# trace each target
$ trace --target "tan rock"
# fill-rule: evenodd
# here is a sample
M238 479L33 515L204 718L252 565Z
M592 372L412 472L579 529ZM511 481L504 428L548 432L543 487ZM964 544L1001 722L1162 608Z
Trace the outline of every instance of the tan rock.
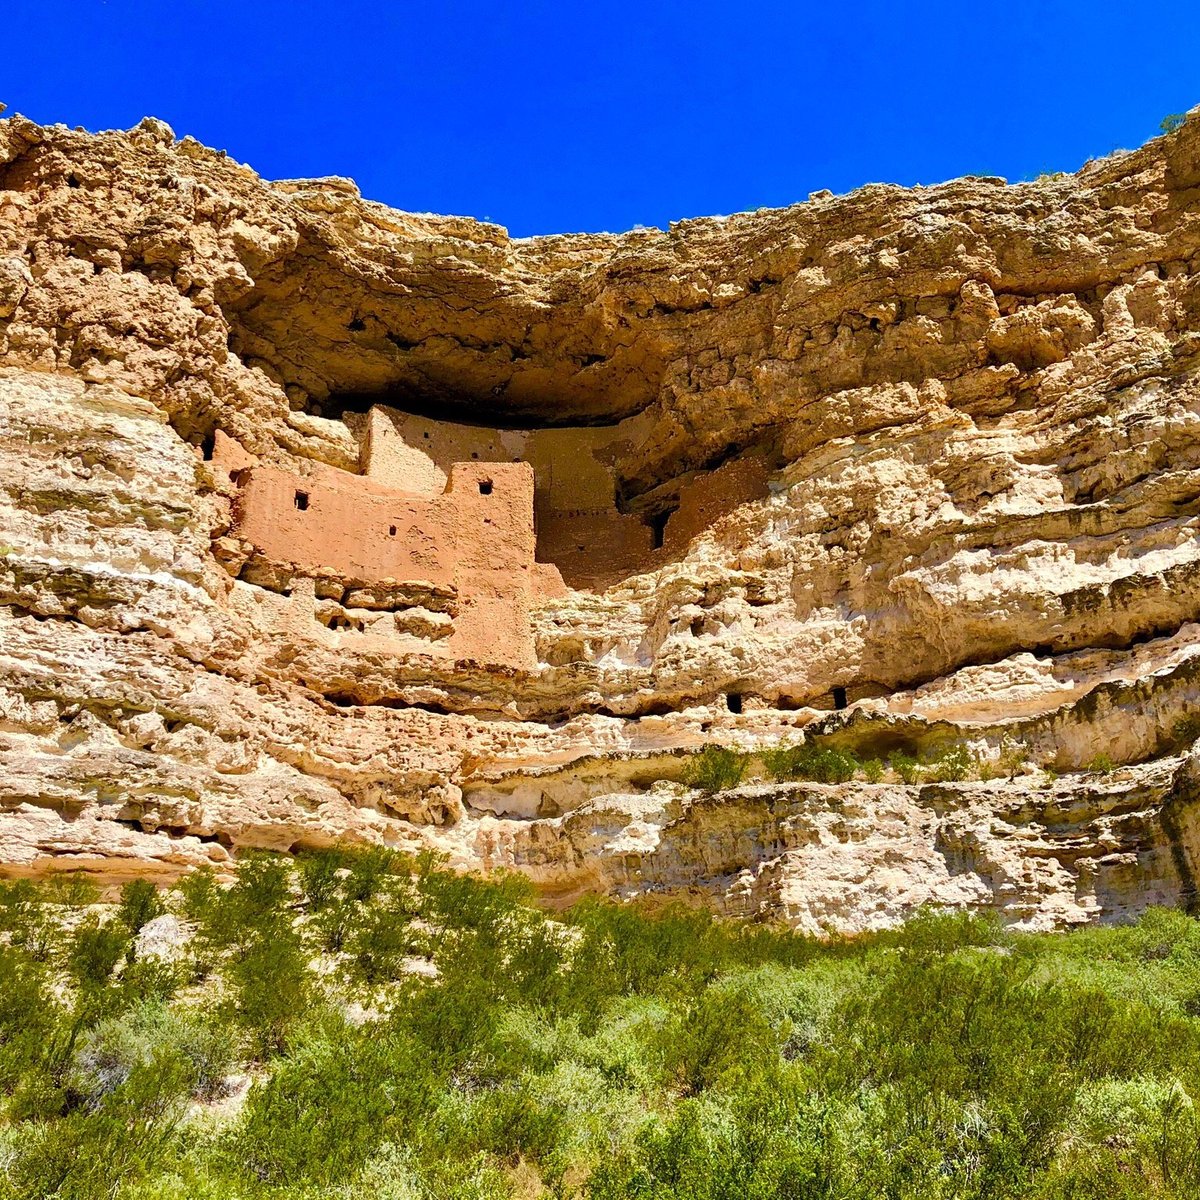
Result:
M1200 709L1200 383L1200 122L1073 176L1017 185L977 178L910 190L878 185L780 210L677 223L669 230L511 240L499 226L386 210L343 180L270 182L151 119L127 133L86 134L0 119L0 864L11 873L82 869L115 879L226 865L241 847L295 849L347 838L441 848L463 867L518 867L560 899L588 890L699 892L728 912L781 916L807 929L876 929L928 902L994 907L1027 926L1111 918L1194 897L1196 712ZM967 783L750 784L714 798L682 785L686 755L712 741L752 750L796 738L807 725L869 757L967 743L990 764L1022 746L1023 773Z

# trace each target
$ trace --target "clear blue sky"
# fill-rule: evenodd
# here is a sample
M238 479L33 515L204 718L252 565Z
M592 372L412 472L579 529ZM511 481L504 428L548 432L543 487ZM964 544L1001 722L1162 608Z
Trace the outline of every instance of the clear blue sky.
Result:
M500 222L514 234L623 229L686 217L792 203L821 187L843 192L865 182L930 183L965 173L1000 174L1013 180L1051 170L1074 170L1088 157L1138 145L1156 133L1161 117L1200 102L1200 0L968 0L914 4L904 0L623 3L606 0L509 2L344 0L323 4L292 0L7 0L0 101L42 123L126 128L149 113L275 178L333 174L354 177L369 197L409 210L463 213Z

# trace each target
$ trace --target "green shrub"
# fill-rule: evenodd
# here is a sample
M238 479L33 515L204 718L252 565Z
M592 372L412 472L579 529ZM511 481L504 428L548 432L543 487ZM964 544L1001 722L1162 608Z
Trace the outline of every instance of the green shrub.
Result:
M164 912L165 908L154 884L147 880L136 880L128 883L122 887L118 918L131 934L135 934L147 923Z
M724 747L709 745L692 757L684 771L684 782L709 794L713 794L736 787L742 780L748 766L748 756Z
M1000 772L1011 781L1022 772L1029 757L1029 749L1024 741L1014 738L1009 735L1004 735L1001 740L997 766Z
M292 929L281 926L267 935L246 944L226 967L225 974L233 993L232 1012L248 1033L250 1051L262 1058L284 1050L289 1030L305 1015L310 1001L310 980L300 938Z
M52 876L43 886L46 902L72 908L83 908L94 904L100 899L100 892L96 885L81 872L67 872Z
M1100 753L1093 758L1088 766L1088 770L1094 773L1110 774L1116 767L1113 760L1109 754L1105 753Z
M884 772L884 764L879 758L871 758L862 762L861 767L865 779L868 783L877 784L882 780Z
M943 751L927 763L927 774L934 782L962 782L978 769L976 759L965 744L957 743Z
M393 908L380 905L367 908L353 926L345 946L367 982L373 984L400 978L405 960L418 948L418 942L413 933L408 915Z
M780 747L762 754L764 765L771 778L781 781L802 779L825 783L844 783L852 779L860 765L857 759L851 752L834 749L814 740L797 745Z
M334 903L343 892L342 879L347 872L345 856L339 849L324 849L305 852L298 857L296 863L304 895L312 911L319 912Z
M382 1140L389 1123L402 1132L407 1120L418 1112L427 1095L426 1077L410 1043L391 1030L354 1029L327 1012L310 1021L299 1031L295 1046L278 1061L270 1077L254 1087L247 1102L244 1120L231 1146L233 1162L254 1178L273 1185L328 1184L344 1181L358 1171Z
M74 932L67 949L67 966L77 985L82 988L94 988L104 985L131 945L128 929L114 921L103 923L93 915L80 924Z
M366 866L352 887L353 854L339 852L322 866L251 860L246 877L223 889L204 877L181 885L210 955L211 973L199 986L175 989L167 964L114 961L106 930L128 940L128 924L48 902L48 888L4 889L0 904L0 1195L6 1200L224 1200L411 1200L543 1196L621 1200L781 1200L785 1197L918 1200L1188 1200L1200 1194L1200 922L1176 910L1149 910L1136 923L1049 936L1006 932L996 915L924 910L896 929L819 942L778 927L726 920L680 902L585 900L554 916L541 910L527 881L509 875L480 879L444 871L434 859ZM191 1107L221 1095L239 1038L254 1056L254 1083L240 1112ZM17 934L22 914L50 917L56 951L41 962ZM411 941L433 956L440 974L416 979L398 969ZM345 952L315 961L326 921L343 912ZM369 978L371 1010L356 1025L341 1014Z
M923 774L921 766L915 758L903 753L894 753L889 760L889 766L905 785L914 785L921 781Z
M1187 118L1187 113L1174 113L1166 115L1160 123L1160 129L1162 133L1169 134L1174 132L1186 124Z
M62 936L53 913L49 910L44 896L35 884L27 880L19 880L11 883L0 882L0 933L7 933L11 944L24 950L36 961L43 962L48 960Z
M220 1096L234 1060L233 1045L229 1034L218 1023L192 1011L174 1011L158 1002L149 1002L105 1020L83 1035L74 1054L73 1086L90 1108L97 1108L139 1069L162 1070L167 1063L189 1096L207 1100Z

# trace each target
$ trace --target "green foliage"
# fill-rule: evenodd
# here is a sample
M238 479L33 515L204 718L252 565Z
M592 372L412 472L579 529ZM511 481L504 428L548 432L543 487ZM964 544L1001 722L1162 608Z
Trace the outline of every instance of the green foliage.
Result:
M959 782L965 780L973 773L977 771L977 762L974 756L964 744L958 743L943 750L926 765L929 778L936 782Z
M221 1095L234 1060L234 1045L228 1031L215 1021L193 1011L171 1009L159 1002L146 1002L123 1013L103 1020L82 1037L74 1056L72 1087L90 1108L96 1109L138 1071L168 1063L187 1094L195 1098L209 1100Z
M416 1114L426 1091L421 1063L406 1052L402 1039L373 1030L355 1031L330 1014L322 1014L299 1032L294 1046L278 1060L270 1077L252 1090L242 1124L231 1146L233 1164L255 1178L272 1184L331 1183L348 1178L361 1167L382 1138L385 1127L401 1118L406 1102Z
M11 945L23 949L36 962L46 962L60 937L46 895L28 880L19 880L11 883L0 882L0 934L6 934Z
M1095 773L1107 774L1112 772L1115 768L1114 760L1106 753L1100 753L1093 758L1088 767L1088 770Z
M44 896L47 903L75 908L82 908L95 904L100 898L99 888L80 872L67 872L51 877L44 889Z
M699 753L693 756L685 769L683 779L689 785L711 794L736 787L742 780L748 765L748 756L724 747L708 745Z
M163 913L165 909L155 885L148 880L136 880L128 883L122 888L120 905L118 911L118 918L131 934L135 934L148 922Z
M806 779L824 783L844 783L853 778L860 765L857 759L852 753L827 746L815 739L797 745L780 747L762 754L764 767L771 778L780 781Z
M1187 113L1175 113L1169 114L1160 122L1160 129L1162 133L1167 134L1173 133L1184 125L1187 120Z
M998 770L1011 781L1022 772L1029 757L1029 749L1024 741L1006 735L1001 739L1000 750L997 764Z
M510 875L479 879L447 872L436 862L337 850L289 860L253 856L229 886L201 874L180 885L168 903L188 915L205 968L128 960L127 946L145 908L135 895L104 911L79 911L57 888L5 885L0 894L0 1195L6 1200L219 1200L417 1200L549 1196L579 1200L783 1200L789 1198L931 1200L1193 1200L1200 1190L1200 923L1180 912L1153 910L1129 926L1040 936L1006 931L995 916L924 910L899 929L821 943L773 926L736 923L679 903L584 901L555 916L541 910L527 882ZM224 1103L226 1092L250 1076L244 1104ZM428 959L422 976L407 973L413 956ZM25 916L42 930L25 937Z
M72 936L67 952L68 970L80 988L95 988L105 984L129 947L130 941L128 930L116 921L103 922L93 915L79 925Z
M877 758L871 758L861 762L861 767L863 775L866 781L871 784L878 784L882 780L885 768L883 762Z
M921 767L917 760L911 756L901 753L895 753L889 760L889 765L892 770L905 785L912 785L918 783L922 777Z

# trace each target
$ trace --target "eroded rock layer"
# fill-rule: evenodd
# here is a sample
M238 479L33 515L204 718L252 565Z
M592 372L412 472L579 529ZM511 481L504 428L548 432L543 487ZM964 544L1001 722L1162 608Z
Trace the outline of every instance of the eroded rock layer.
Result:
M975 177L931 188L872 187L791 207L614 235L511 239L496 225L391 211L337 179L274 183L150 119L128 132L89 134L0 120L0 862L10 873L85 868L112 878L224 863L245 847L301 848L347 837L442 849L464 866L521 868L557 899L588 891L696 893L725 910L819 929L879 927L930 901L998 908L1028 926L1122 917L1152 903L1192 903L1200 838L1195 742L1200 693L1200 118L1138 150L1030 184ZM983 779L747 783L712 796L687 785L690 756L705 744L768 750L804 732L872 759L968 746Z

